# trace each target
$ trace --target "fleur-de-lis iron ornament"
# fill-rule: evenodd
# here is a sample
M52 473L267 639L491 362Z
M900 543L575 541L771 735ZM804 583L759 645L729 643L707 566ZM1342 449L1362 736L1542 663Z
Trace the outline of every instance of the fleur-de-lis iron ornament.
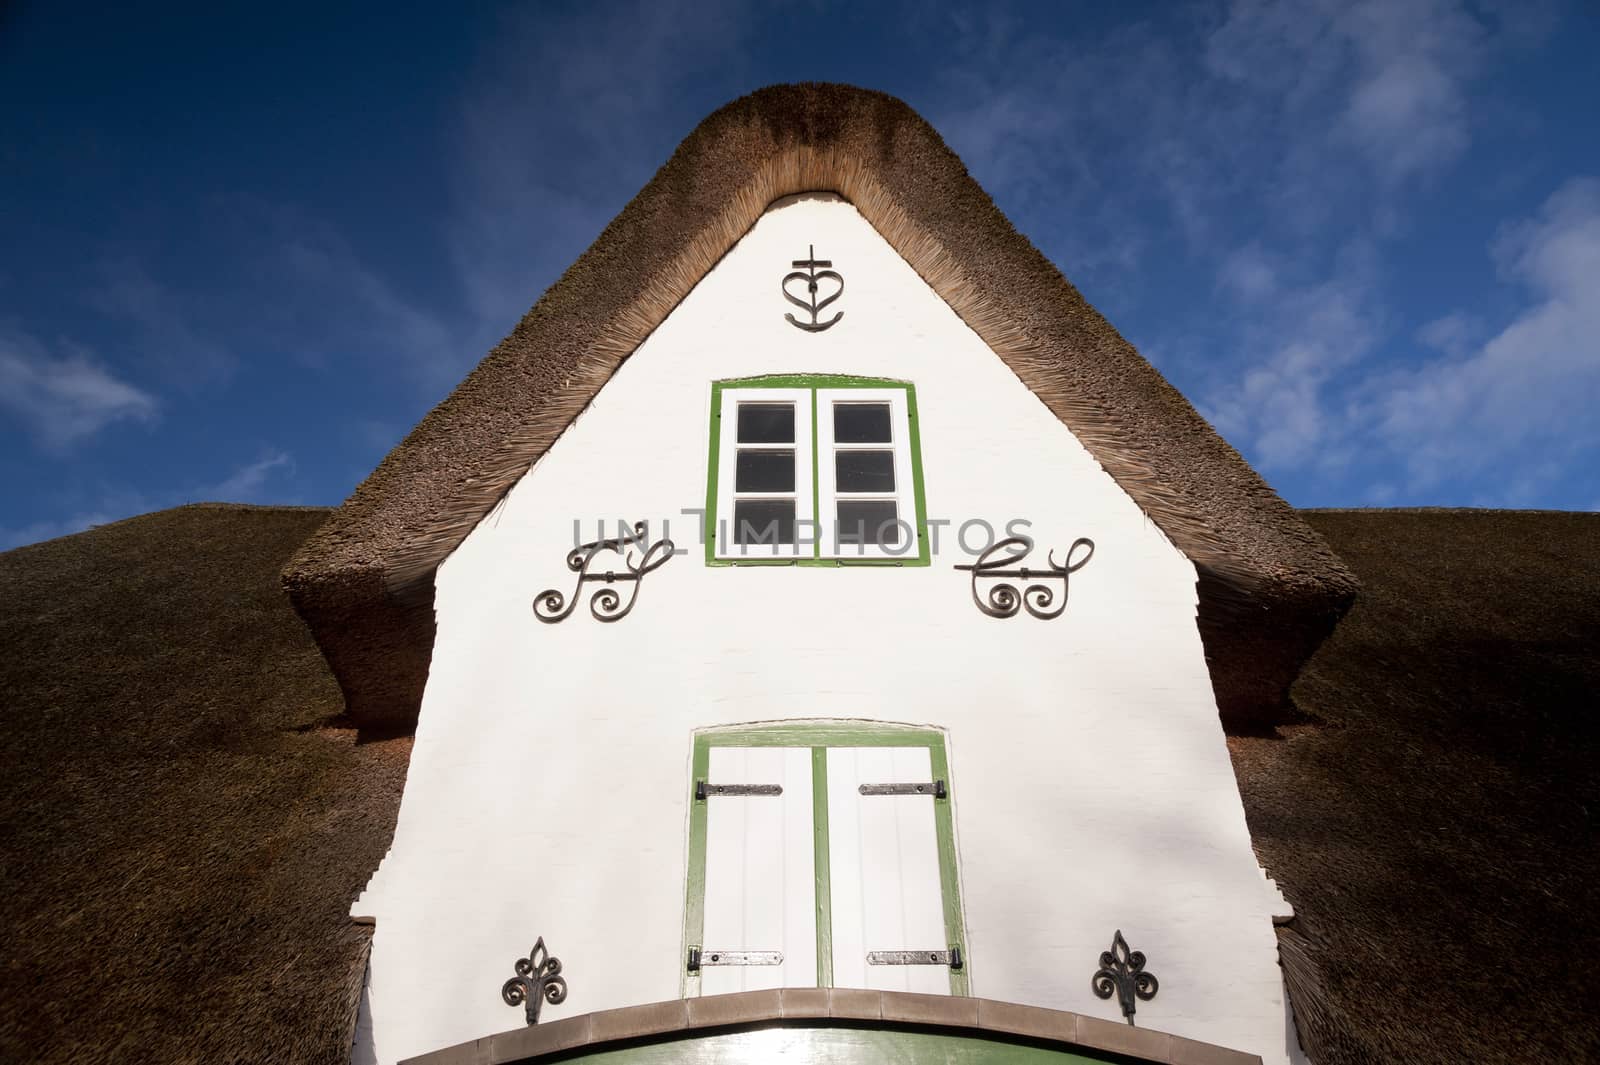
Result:
M533 611L540 621L548 623L561 622L573 612L581 596L584 583L594 581L632 583L632 590L625 604L616 588L607 587L597 590L590 600L590 612L600 622L614 622L627 615L637 600L643 577L667 562L675 550L672 540L663 538L652 545L647 541L647 523L641 522L633 525L633 534L585 543L568 553L566 566L578 574L578 581L570 599L557 589L548 589L535 596ZM622 557L627 572L606 571L602 573L589 572L596 556L605 551L614 552Z
M843 277L832 269L832 260L816 260L813 245L808 247L808 259L792 261L793 271L785 275L780 285L784 297L791 303L809 312L810 322L799 321L793 314L786 313L785 318L796 327L811 332L818 332L828 329L843 318L842 311L826 321L819 321L819 314L824 308L838 299L844 291ZM838 287L832 294L818 300L819 280L837 281ZM789 283L797 280L806 282L807 299L802 299L789 291Z
M1035 618L1049 620L1060 616L1067 607L1070 575L1085 566L1093 556L1095 545L1089 538L1077 538L1068 550L1064 564L1055 563L1052 550L1047 556L1048 568L1036 569L1027 567L1005 568L1025 559L1035 546L1030 538L1018 536L1000 540L983 552L975 563L956 565L957 570L972 571L972 600L985 615L997 618L1010 618L1024 608ZM1016 578L1023 582L1039 579L1061 581L1059 604L1054 589L1042 583L1027 584L1020 592L1014 584L1002 583L990 587L986 595L979 595L979 578Z
M1142 952L1130 950L1119 928L1115 933L1111 950L1102 952L1099 959L1100 968L1092 977L1092 988L1097 997L1108 1000L1115 992L1128 1024L1134 1025L1135 999L1148 1001L1156 995L1160 984L1153 974L1143 971L1146 959Z
M548 954L543 939L538 937L528 957L517 959L514 965L517 975L506 981L502 988L502 1000L509 1006L525 1005L526 1025L537 1025L542 1004L548 1002L553 1005L562 1003L567 998L567 984L561 973L561 962Z

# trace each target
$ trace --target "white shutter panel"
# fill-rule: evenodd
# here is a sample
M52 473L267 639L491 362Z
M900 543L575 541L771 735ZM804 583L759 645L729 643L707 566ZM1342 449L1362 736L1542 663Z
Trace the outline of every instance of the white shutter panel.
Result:
M933 797L926 795L861 795L861 784L931 783L930 751L925 748L831 748L827 751L833 966L835 986L941 994L950 994L950 969L944 965L867 965L868 951L947 950Z
M814 841L812 819L812 758L810 748L710 748L708 784L781 785L782 795L709 795L706 801L706 872L700 994L716 994L790 986L811 987L817 983L814 890ZM709 955L724 951L780 951L784 957L780 965L716 965Z

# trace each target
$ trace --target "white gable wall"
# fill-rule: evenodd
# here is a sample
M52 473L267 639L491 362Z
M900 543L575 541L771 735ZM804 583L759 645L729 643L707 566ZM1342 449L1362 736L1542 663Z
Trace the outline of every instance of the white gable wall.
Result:
M1162 982L1157 998L1138 1005L1139 1024L1286 1060L1285 1017L1271 916L1283 906L1255 863L1195 625L1195 571L1069 432L846 202L813 195L776 204L618 371L574 425L438 570L438 634L393 848L352 912L376 921L369 990L375 1059L385 1062L520 1025L523 1017L498 999L513 962L540 934L563 963L571 995L549 1018L679 996L692 730L769 719L862 718L946 729L972 994L1120 1019L1116 1004L1093 997L1089 979L1118 927ZM928 517L949 520L930 568L706 567L692 509L705 505L711 381L767 373L838 373L909 380L916 388ZM955 527L974 518L1000 529L1017 517L1031 522L1036 564L1082 535L1095 540L1094 559L1074 576L1064 617L989 619L973 605ZM623 519L663 522L685 553L645 578L634 613L615 624L598 624L583 605L559 625L536 621L530 603L545 588L572 593L565 564L577 518L585 541ZM845 276L841 324L811 335L787 324L778 281L812 245Z

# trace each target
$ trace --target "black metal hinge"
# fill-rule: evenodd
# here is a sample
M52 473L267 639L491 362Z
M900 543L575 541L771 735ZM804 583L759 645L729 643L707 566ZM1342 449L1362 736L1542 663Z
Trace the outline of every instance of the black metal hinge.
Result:
M963 966L962 952L959 945L953 945L947 950L921 951L869 951L866 958L868 965L946 965L953 970L961 970Z
M773 784L729 784L725 785L711 784L704 780L697 780L695 784L694 797L697 801L704 801L710 796L777 796L782 794L782 786Z
M691 972L697 972L707 966L774 966L783 964L784 954L780 951L704 950L699 947L689 947L686 969Z
M931 782L874 784L861 784L857 789L862 796L904 795L931 795L936 799L945 799L948 795L946 784L942 778Z

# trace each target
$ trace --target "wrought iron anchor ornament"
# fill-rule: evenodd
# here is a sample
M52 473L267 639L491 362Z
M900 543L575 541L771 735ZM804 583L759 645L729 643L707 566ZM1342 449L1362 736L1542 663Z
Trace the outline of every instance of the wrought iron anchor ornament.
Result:
M810 323L798 320L792 313L786 313L785 318L795 327L811 332L818 332L828 329L843 318L842 312L837 312L831 320L819 321L819 314L824 308L838 299L844 291L843 277L831 268L833 264L831 260L815 259L814 244L808 248L808 259L792 261L793 271L783 277L780 288L786 300L810 314ZM831 294L818 300L819 281L825 279L837 282L839 288ZM802 299L789 292L788 284L794 280L806 281L807 299Z
M643 577L666 563L673 555L675 549L672 540L664 538L652 544L647 541L648 525L641 521L633 526L633 534L585 543L569 552L566 561L567 567L579 576L570 599L557 589L548 589L535 596L533 610L539 621L556 624L569 616L576 607L586 582L631 583L632 590L626 602L615 588L607 587L597 590L590 600L590 612L600 622L614 622L627 615L636 603ZM603 573L589 572L596 556L608 550L622 557L626 572L607 570Z
M1143 970L1147 960L1142 952L1130 950L1119 928L1115 933L1111 950L1102 952L1099 959L1100 967L1092 978L1092 988L1096 996L1108 1000L1115 992L1128 1025L1134 1025L1135 999L1149 1001L1155 996L1159 987L1157 977Z
M958 565L953 568L972 572L972 597L979 610L993 618L1010 618L1023 609L1037 619L1048 620L1061 616L1067 606L1070 576L1089 562L1095 550L1094 542L1087 538L1077 538L1067 550L1065 563L1056 563L1052 550L1047 556L1047 568L1040 569L1027 567L1005 568L1025 559L1035 545L1030 538L1018 536L1000 540L980 554L975 563ZM1043 583L1028 584L1020 591L1014 584L1002 583L989 587L986 596L979 594L979 578L1016 578L1023 582L1040 579L1061 581L1059 603L1054 589Z
M517 975L506 981L502 988L502 999L509 1006L523 1005L528 1026L537 1025L542 1003L559 1004L567 998L567 984L561 973L561 961L548 954L543 939L539 936L527 958L520 958L513 964Z

